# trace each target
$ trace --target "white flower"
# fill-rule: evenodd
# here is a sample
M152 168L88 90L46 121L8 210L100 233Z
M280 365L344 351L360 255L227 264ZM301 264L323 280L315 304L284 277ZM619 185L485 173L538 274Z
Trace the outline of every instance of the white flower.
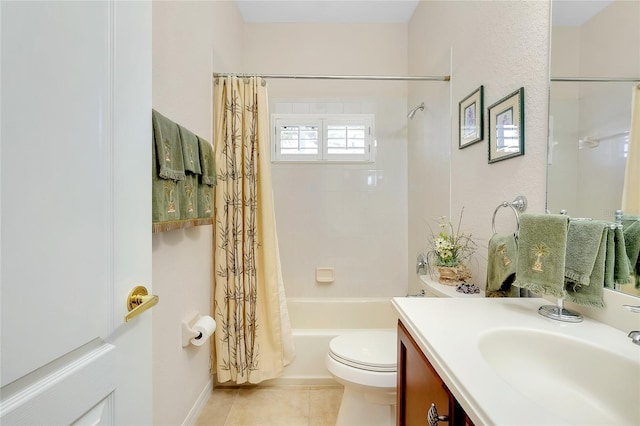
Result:
M440 231L437 235L432 233L432 237L431 242L432 250L426 254L429 256L433 256L435 264L441 266L456 266L470 257L475 252L476 246L472 238L471 234L460 233L459 231L462 218L462 212L461 210L460 219L457 229L454 229L451 223L446 221L446 217L441 217L439 223Z

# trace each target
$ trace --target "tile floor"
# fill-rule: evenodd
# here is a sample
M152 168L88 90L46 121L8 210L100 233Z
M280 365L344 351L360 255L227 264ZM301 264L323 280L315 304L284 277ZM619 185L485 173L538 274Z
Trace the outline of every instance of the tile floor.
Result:
M292 386L280 387L257 386L239 388L219 387L215 389L197 421L196 426L273 426L277 425L296 426L334 426L343 392L343 388L339 386Z

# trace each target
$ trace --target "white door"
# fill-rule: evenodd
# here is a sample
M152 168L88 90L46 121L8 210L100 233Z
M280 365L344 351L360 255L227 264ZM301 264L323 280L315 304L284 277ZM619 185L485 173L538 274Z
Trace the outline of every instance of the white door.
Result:
M108 1L0 1L1 81L0 197L1 355L0 424L86 424L151 425L151 314L147 312L125 323L127 295L134 286L145 285L151 293L151 185L150 181L151 105L151 3Z

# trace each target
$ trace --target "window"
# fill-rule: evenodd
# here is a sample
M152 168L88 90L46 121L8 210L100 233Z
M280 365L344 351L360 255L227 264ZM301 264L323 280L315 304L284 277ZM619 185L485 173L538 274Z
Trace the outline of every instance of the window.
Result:
M287 115L273 114L272 119L274 131L273 145L274 153L273 161L284 161L301 162L308 161L319 162L332 161L339 162L343 161L369 162L374 160L373 126L374 118L373 114L315 116L311 115Z

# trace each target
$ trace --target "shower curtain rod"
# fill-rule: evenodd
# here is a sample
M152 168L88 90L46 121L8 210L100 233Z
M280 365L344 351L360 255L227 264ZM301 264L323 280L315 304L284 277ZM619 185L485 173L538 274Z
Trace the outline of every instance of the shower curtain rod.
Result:
M552 82L640 82L640 77L618 78L610 78L588 77L551 77L550 80Z
M213 78L232 76L245 77L249 77L253 76L257 77L275 79L303 79L326 80L375 80L398 81L450 81L450 76L392 76L370 75L307 75L285 74L251 74L217 73L213 73Z

